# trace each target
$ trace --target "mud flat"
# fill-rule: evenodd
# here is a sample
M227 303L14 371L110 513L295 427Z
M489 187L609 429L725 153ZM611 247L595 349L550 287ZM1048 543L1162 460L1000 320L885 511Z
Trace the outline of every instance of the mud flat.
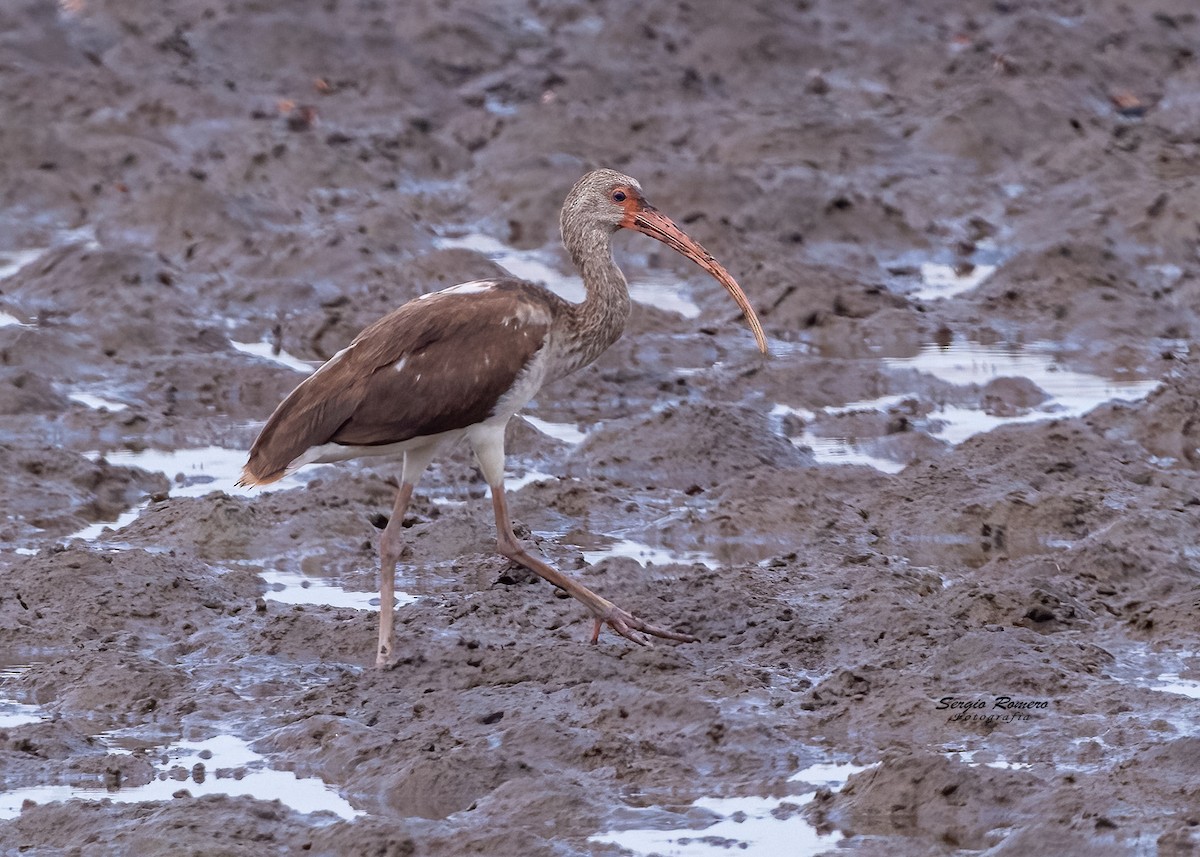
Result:
M1200 22L1192 0L1139 4L826 2L727 4L525 3L245 3L18 0L0 10L0 655L0 854L548 854L1175 855L1200 848L1200 553L1199 373L1190 354L1197 329L1200 187ZM395 665L374 671L376 522L390 507L396 469L380 461L312 469L264 494L233 487L244 450L277 400L367 323L413 295L508 268L576 297L579 287L555 238L557 206L576 176L596 164L625 169L737 275L764 318L774 355L764 361L718 289L636 236L619 241L636 307L628 334L595 365L545 391L510 435L510 501L522 531L550 560L616 601L701 639L639 650L611 637L592 648L583 611L493 555L489 500L463 449L434 464L409 514Z

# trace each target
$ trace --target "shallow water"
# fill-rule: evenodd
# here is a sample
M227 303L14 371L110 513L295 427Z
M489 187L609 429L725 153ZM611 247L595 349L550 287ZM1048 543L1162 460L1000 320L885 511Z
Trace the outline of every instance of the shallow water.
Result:
M1154 648L1142 643L1131 643L1121 646L1107 647L1116 660L1107 671L1115 681L1154 692L1162 707L1153 712L1142 710L1138 712L1142 717L1157 717L1168 723L1181 735L1200 735L1200 706L1195 705L1191 700L1200 700L1200 680L1191 677L1200 671L1200 652L1185 649L1177 650Z
M311 374L317 369L314 365L298 358L266 341L249 343L230 340L230 344L237 350L243 353L260 358L303 374Z
M329 580L296 572L273 570L263 570L258 574L267 584L265 599L293 605L322 605L343 608L375 611L379 609L380 601L378 593L348 590ZM397 589L394 605L398 607L415 602L418 597Z
M580 430L577 425L568 423L553 423L522 413L522 418L540 432L570 445L576 445L582 442L588 434Z
M622 536L603 548L582 551L585 560L591 565L610 557L625 557L633 559L643 566L680 564L685 565L700 564L712 569L720 569L724 565L712 554L701 551L677 551L656 547Z
M99 246L95 239L95 233L90 225L74 229L62 229L55 233L48 245L40 247L4 250L0 251L0 281L13 277L24 268L36 262L53 249L72 244L83 243L85 247L91 249ZM0 328L12 326L31 327L31 323L24 322L15 314L5 311L0 311Z
M247 457L246 450L210 446L169 450L149 448L140 451L122 450L86 453L91 460L103 458L113 465L140 468L147 471L164 473L171 482L170 495L177 497L201 497L213 491L223 491L231 495L250 496L257 490L236 486ZM281 487L294 487L306 480L293 481L289 486L288 480L295 480L295 476L288 476L276 484Z
M886 473L899 473L906 463L871 454L857 438L846 436L825 436L817 434L808 423L818 415L814 412L806 409L792 407L776 403L767 415L776 426L776 432L783 433L782 418L789 415L798 417L806 422L800 433L790 438L793 444L801 448L808 448L819 463L869 466ZM829 408L823 410L825 414L845 413L854 410L886 410L885 399L873 403L859 403L858 407L854 404L835 409Z
M1026 378L1047 394L1047 400L1024 412L1007 417L989 414L977 406L940 403L922 420L930 423L924 430L931 436L956 446L971 437L1005 425L1081 415L1111 400L1139 401L1148 395L1162 383L1153 379L1115 379L1067 368L1058 357L1062 347L1046 341L1022 346L992 346L966 341L948 345L926 344L914 357L883 357L884 366L895 373L911 370L960 387L982 386L997 378ZM871 452L872 439L826 433L810 424L824 418L866 411L887 412L909 398L920 401L926 398L917 390L813 410L778 402L769 414L777 420L786 415L798 416L804 423L801 432L790 439L798 446L810 448L818 461L839 464L863 464L892 474L901 471L906 464Z
M120 450L85 453L93 462L102 458L114 465L140 468L147 471L163 473L171 482L170 494L174 497L201 497L213 491L223 491L232 495L251 496L257 489L236 486L246 459L246 451L212 446L206 447L166 450L148 448L140 451ZM117 531L133 522L146 507L148 500L122 512L114 521L98 521L64 538L64 543L77 539L87 541L95 540L109 530ZM291 474L275 484L270 490L279 490L305 484L308 475Z
M972 384L982 385L1001 377L1027 378L1051 397L1027 415L1009 418L993 417L974 409L946 408L936 413L949 424L938 434L953 443L1008 422L1080 415L1105 402L1115 399L1134 401L1144 398L1161 383L1156 379L1115 379L1067 368L1058 357L1062 347L1052 342L1035 342L1022 347L986 345L963 341L944 346L927 343L914 358L884 358L884 366L897 370L911 369L960 386Z
M1200 679L1184 677L1185 673L1195 675L1200 669L1200 653L1187 650L1172 651L1152 650L1141 644L1114 653L1117 657L1117 662L1113 669L1114 676L1119 680L1134 683L1153 691L1200 700ZM1197 711L1197 723L1200 724L1200 711Z
M279 568L257 570L268 587L264 599L292 605L317 605L351 609L376 611L381 607L378 592L346 589L333 577L326 578ZM715 570L724 566L711 554L700 551L675 551L655 547L627 538L617 538L607 547L581 551L588 563L597 563L609 557L629 557L644 567L655 565L683 565L700 564ZM419 596L397 588L395 595L394 607L402 607L416 601ZM555 539L562 533L538 533L543 537Z
M0 254L0 279L5 279L16 274L24 267L40 258L49 248L33 248L24 250L6 251Z
M81 242L88 250L99 246L95 239L95 232L91 226L87 225L73 229L62 229L56 232L47 246L0 251L0 280L12 277L25 267L35 262L51 250L60 247Z
M970 766L982 766L1006 770L1029 770L1034 766L1030 763L1010 761L1000 757L995 757L985 760L976 760L976 755L981 751L975 750L969 751L950 751L947 755L954 759Z
M0 729L17 727L24 724L33 723L46 718L46 714L40 706L21 703L8 689L7 685L30 669L31 664L16 663L0 666Z
M518 476L510 475L506 473L504 482L506 491L512 493L518 491L526 486L535 482L548 481L557 481L560 477L550 473L530 468L525 470Z
M106 531L116 532L133 523L149 503L145 502L123 512L115 519L111 521L97 521L65 537L62 541L65 544L74 540L93 541L104 535Z
M297 777L294 773L269 768L261 755L252 750L247 742L230 735L219 735L203 741L180 743L150 755L159 759L156 778L146 785L112 789L100 785L48 785L20 788L0 793L0 818L7 819L19 815L24 802L44 803L74 799L91 800L109 800L118 803L171 800L182 788L194 797L208 794L245 795L265 800L277 800L301 813L328 812L347 820L363 814L320 779Z
M176 497L201 497L213 491L223 491L232 495L252 496L256 490L236 486L247 453L219 447L203 447L190 449L93 452L87 455L93 460L103 457L112 464L164 473L172 483L170 494ZM334 579L322 578L288 570L274 569L259 572L268 587L265 598L287 604L309 604L375 611L379 606L377 593L343 589ZM677 551L656 547L625 537L616 537L610 546L582 552L589 563L598 562L608 557L621 556L632 558L642 565L701 564L713 569L723 567L714 555L700 551ZM98 539L108 530L117 531L133 522L147 506L148 500L121 513L115 521L96 522L66 537L64 543L77 539L87 541ZM570 443L578 443L585 435L574 426L527 418L539 430ZM506 491L515 492L533 482L559 479L556 475L528 468L518 476L506 475ZM315 470L306 468L273 485L271 491L303 485ZM417 597L399 590L396 595L396 606L412 603ZM457 501L440 496L433 497L441 505L451 505Z
M1178 694L1189 697L1200 701L1200 680L1181 678L1177 672L1165 672L1157 676L1155 684L1150 685L1150 689L1155 691Z
M666 857L704 857L731 852L759 857L807 857L835 848L844 835L839 831L821 834L796 810L812 801L816 790L781 798L755 796L723 798L704 797L681 809L654 806L630 812L633 818L640 816L653 821L649 826L608 831L591 836L589 841L611 843L640 855L662 855ZM790 776L788 781L835 789L844 785L849 776L867 768L846 763L813 765Z
M96 410L106 410L112 412L116 412L124 410L128 408L127 404L108 399L82 391L76 391L68 394L69 399Z
M933 262L924 262L920 267L922 286L909 293L909 297L926 300L951 297L962 294L979 286L995 272L997 266L993 264L977 264L964 270L952 265Z

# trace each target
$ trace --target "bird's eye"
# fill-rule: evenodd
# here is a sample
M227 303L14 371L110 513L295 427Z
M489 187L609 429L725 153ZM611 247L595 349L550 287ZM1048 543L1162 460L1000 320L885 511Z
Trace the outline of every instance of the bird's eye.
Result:
M612 193L612 199L616 202L620 203L625 201L627 197L625 192L621 190L617 190Z

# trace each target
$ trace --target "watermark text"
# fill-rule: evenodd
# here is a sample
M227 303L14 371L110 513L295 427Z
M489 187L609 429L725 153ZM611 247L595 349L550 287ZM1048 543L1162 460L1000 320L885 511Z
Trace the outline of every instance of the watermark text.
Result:
M1050 709L1050 701L1043 699L1028 699L1002 695L990 695L973 697L943 696L936 703L935 710L947 712L947 722L974 723L996 723L1029 722Z

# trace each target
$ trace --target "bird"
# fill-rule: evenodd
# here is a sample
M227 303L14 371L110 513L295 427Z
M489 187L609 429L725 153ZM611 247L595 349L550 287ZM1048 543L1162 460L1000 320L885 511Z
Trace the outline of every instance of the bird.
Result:
M582 602L593 618L592 644L605 626L637 644L650 645L650 637L692 643L696 637L645 622L529 553L514 535L504 487L505 426L544 386L593 362L621 336L631 311L627 281L613 259L612 238L622 228L649 235L692 260L724 286L740 308L763 355L768 355L766 336L751 303L737 282L712 255L648 202L639 181L612 169L595 169L582 176L569 191L560 213L560 237L586 288L583 302L569 302L542 286L511 277L475 280L418 296L373 323L302 382L273 411L251 447L239 485L265 486L307 464L336 462L366 456L390 456L400 460L399 484L392 511L379 539L380 615L376 667L388 666L393 652L395 571L403 549L402 522L418 481L437 452L465 436L490 490L497 534L497 551Z

